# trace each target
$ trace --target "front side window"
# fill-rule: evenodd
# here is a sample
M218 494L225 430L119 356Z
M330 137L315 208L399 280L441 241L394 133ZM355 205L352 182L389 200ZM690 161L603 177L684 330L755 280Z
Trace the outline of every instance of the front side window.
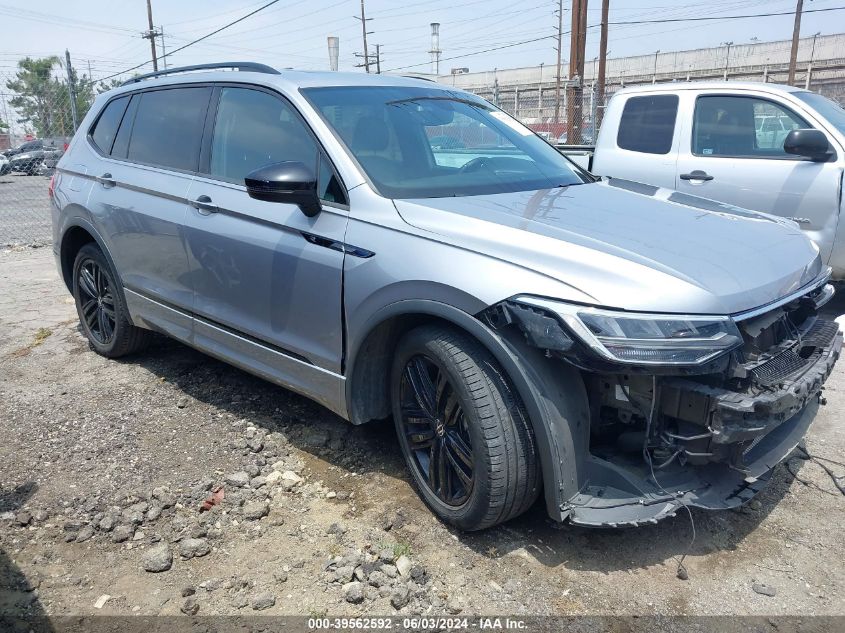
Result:
M127 158L132 161L192 172L197 169L201 139L211 89L203 87L186 87L145 92L141 94L129 143Z
M312 168L316 168L317 146L300 119L284 101L270 94L256 90L237 88L223 88L218 107L211 149L210 172L215 177L242 183L245 177L254 170L275 163L286 161L300 162Z
M649 95L630 97L625 104L617 133L617 146L622 149L649 154L668 154L672 146L679 101L678 95Z
M392 198L431 198L535 190L585 183L562 155L514 119L477 97L437 88L349 86L304 89L303 92L359 164L380 194Z
M130 98L127 96L110 101L99 117L91 134L91 138L100 151L107 155L111 152L113 143L119 126Z
M278 97L262 91L245 88L224 87L221 91L212 140L209 174L215 178L240 183L251 172L274 163L290 161L299 162L316 170L319 197L324 201L347 205L347 199L345 191L327 158L321 153L317 143L302 120L291 105Z
M692 153L701 156L776 158L794 158L783 150L784 139L791 130L811 127L803 119L787 108L771 101L754 97L714 95L699 97L696 102L693 125Z

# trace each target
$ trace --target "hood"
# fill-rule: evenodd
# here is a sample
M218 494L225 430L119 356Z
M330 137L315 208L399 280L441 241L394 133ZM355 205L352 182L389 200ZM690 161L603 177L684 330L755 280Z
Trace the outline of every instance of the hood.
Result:
M473 196L394 201L399 214L410 225L439 236L441 240L541 273L580 291L598 305L634 311L704 314L732 314L763 306L798 290L826 273L816 246L790 221L662 188L615 179L547 190Z

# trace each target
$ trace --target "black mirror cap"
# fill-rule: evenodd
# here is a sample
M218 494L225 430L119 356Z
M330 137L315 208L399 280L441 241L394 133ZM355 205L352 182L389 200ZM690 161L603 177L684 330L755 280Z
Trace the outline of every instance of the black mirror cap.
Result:
M810 158L814 161L819 162L824 162L830 159L833 154L830 144L826 136L822 131L815 129L796 129L789 132L785 138L783 148L786 153Z
M314 171L301 162L293 161L284 161L262 167L248 174L245 178L245 185L249 196L262 201L297 204L306 216L313 217L320 213L321 207L317 193L317 183Z

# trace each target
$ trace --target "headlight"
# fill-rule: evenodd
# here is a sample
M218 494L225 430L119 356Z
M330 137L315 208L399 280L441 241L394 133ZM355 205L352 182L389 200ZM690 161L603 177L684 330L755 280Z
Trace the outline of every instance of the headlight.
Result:
M731 317L714 316L632 313L599 309L532 297L521 296L516 298L517 302L540 307L555 313L581 341L602 357L613 362L642 365L658 365L695 366L703 364L740 345L743 339Z

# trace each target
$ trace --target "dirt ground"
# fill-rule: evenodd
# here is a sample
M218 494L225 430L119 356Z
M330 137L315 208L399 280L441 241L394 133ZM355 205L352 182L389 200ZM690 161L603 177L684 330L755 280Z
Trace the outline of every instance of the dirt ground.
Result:
M181 614L526 614L845 615L845 564L842 535L845 500L820 462L842 478L843 464L795 459L778 468L770 487L742 511L719 513L692 511L650 527L597 531L552 524L540 505L506 525L477 534L461 534L436 521L411 489L390 424L353 427L317 405L162 337L142 355L111 362L91 352L78 329L73 303L56 273L50 248L0 252L0 615ZM808 436L807 450L818 457L845 463L845 363L840 363L827 384L826 401ZM221 484L225 497L207 513L198 508ZM685 553L689 579L677 578L677 559ZM845 312L841 297L831 311Z

